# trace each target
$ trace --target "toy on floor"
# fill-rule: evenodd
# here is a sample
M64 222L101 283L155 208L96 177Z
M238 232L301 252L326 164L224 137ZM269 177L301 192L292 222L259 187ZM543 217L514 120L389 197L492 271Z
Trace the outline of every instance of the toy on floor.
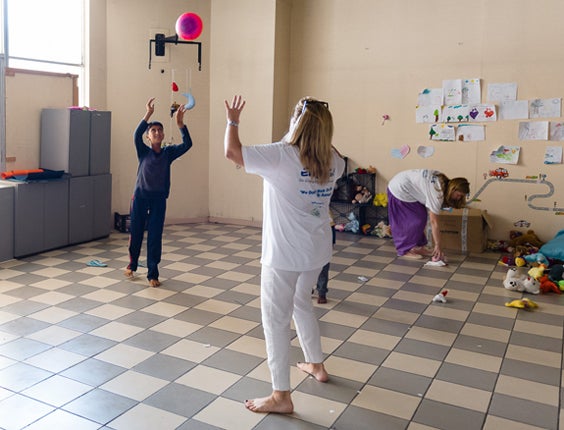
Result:
M515 231L510 231L510 237L509 246L514 247L520 245L530 245L536 247L541 247L544 243L538 238L533 230L528 230L527 233L523 234L519 232Z
M547 258L541 253L537 252L538 253L534 253L522 256L523 260L528 263L531 264L535 263L540 264L544 264L547 268L550 264Z
M536 303L531 300L527 298L522 298L524 299L517 299L510 302L506 302L505 305L507 307L512 307L520 309L531 310L538 307Z
M388 224L387 226L384 221L380 221L369 234L382 238L391 238L392 236L391 228Z
M510 291L525 292L532 294L540 294L540 284L537 280L530 276L524 273L520 269L513 267L508 270L506 276L503 282L503 286Z
M543 276L546 269L547 265L544 264L540 264L539 266L533 267L528 271L528 275L532 277L537 280L542 276Z
M435 295L432 301L435 302L447 303L446 295L448 294L448 290L444 290L439 293L440 294Z
M557 294L561 294L562 293L561 289L556 283L551 280L550 279L548 275L544 275L540 277L538 281L540 285L540 289L542 293L546 293L553 292Z

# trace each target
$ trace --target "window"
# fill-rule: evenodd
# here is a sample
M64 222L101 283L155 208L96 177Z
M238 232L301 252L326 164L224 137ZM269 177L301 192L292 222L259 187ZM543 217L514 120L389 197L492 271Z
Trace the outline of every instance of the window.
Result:
M84 53L84 24L85 0L4 0L6 4L7 26L5 33L7 41L7 66L13 68L74 74L79 76L79 98L83 101Z

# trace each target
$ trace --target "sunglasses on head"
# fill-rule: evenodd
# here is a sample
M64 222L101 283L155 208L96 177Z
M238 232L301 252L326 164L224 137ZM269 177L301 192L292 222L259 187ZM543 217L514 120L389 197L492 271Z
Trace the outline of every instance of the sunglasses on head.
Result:
M328 102L315 100L305 100L303 105L301 114L303 114L305 112L307 104L319 104L323 105L326 109L329 109L329 105Z

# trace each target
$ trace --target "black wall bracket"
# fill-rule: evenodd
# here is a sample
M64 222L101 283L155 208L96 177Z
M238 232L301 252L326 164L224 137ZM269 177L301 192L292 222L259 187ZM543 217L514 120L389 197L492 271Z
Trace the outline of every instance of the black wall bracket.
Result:
M201 71L201 42L179 40L178 35L169 36L167 37L161 33L156 33L154 39L150 39L149 44L149 63L148 68L151 69L152 51L153 42L155 45L155 56L165 56L165 46L167 43L180 44L186 44L197 45L198 51L198 70Z

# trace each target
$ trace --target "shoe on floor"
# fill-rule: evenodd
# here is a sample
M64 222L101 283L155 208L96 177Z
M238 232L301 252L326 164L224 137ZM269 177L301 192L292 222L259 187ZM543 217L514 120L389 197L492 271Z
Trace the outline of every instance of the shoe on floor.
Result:
M326 296L319 296L317 302L319 304L325 304L327 303L327 299Z
M150 279L149 281L149 285L152 287L157 287L161 285L160 281L157 279Z

